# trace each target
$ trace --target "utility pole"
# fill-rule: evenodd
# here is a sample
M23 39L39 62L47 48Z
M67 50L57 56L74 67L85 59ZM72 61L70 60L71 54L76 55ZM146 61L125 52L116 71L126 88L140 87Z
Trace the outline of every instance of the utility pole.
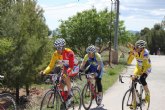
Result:
M161 23L162 28L165 29L165 15Z
M117 64L118 62L118 31L119 17L119 0L114 1L117 2L115 4L116 8L115 12L116 10L116 18L114 24L115 22L115 27L114 40L114 47L115 53L113 54L115 54L113 58L114 58L114 63Z
M113 48L111 48L112 42L112 14L113 4L113 0L111 0L111 12L110 10L111 15L109 27L110 29L110 41L108 42L109 44L109 66L112 67L111 63L112 61L112 53L111 49Z

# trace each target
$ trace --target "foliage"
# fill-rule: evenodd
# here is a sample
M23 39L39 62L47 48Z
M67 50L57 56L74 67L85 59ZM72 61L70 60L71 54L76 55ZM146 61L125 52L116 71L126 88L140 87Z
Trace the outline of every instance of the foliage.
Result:
M159 49L160 47L161 52L165 53L165 31L162 26L162 25L158 23L154 25L152 29L150 29L146 27L147 28L142 29L137 38L140 39L142 39L146 41L147 42L147 46L150 51L151 54L157 54L157 52Z
M12 2L12 0L1 0L0 5L6 6L8 7L3 7L3 11L1 13L2 15L0 19L0 41L4 42L0 45L2 45L7 49L3 50L2 50L4 57L0 57L1 63L4 65L1 65L0 69L1 74L5 75L6 79L6 84L10 87L20 87L25 85L29 85L33 82L35 77L34 77L38 70L43 67L42 62L44 58L50 50L48 44L50 43L48 37L48 28L45 22L45 19L43 15L43 10L38 6L37 5L35 0L28 0ZM3 38L7 39L9 40L3 40ZM9 50L11 51L6 51Z
M113 44L114 28L113 22L115 18L115 16L114 12L110 12L106 9L98 12L97 11L94 7L92 9L83 11L80 14L80 12L75 15L71 17L67 20L65 21L61 21L61 26L60 24L59 28L54 31L53 32L55 37L62 37L66 39L67 43L67 45L73 49L79 56L83 56L85 53L85 51L86 47L92 44L94 44L98 46L100 50L98 51L102 52L107 49L108 49L108 42L111 40ZM122 21L118 24L120 24L120 36L121 34L120 41L125 44L125 40L128 40L127 33L125 30L123 21Z
M13 42L12 41L5 38L1 38L0 41L0 56L2 57L9 53L11 50L12 52L13 47L12 49L12 44Z

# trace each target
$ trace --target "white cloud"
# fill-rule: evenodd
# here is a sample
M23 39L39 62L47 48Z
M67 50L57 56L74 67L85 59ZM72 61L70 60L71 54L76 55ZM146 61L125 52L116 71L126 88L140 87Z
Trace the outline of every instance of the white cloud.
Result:
M151 19L145 18L140 17L142 18L139 17L138 19L136 16L126 16L128 17L121 16L120 19L125 21L126 29L131 30L138 30L139 31L145 27L152 28L155 23L160 23L160 21L155 19L149 18Z
M158 1L152 0L120 0L120 19L125 21L126 28L130 30L140 30L145 27L147 27L151 28L156 23L161 22L161 20L165 14L165 1L163 0L156 0ZM105 8L109 8L110 11L111 5L111 0L87 0L87 2L80 3L80 2L69 3L60 5L56 6L58 5L49 4L51 5L40 4L38 5L42 6L45 11L44 15L45 15L47 23L50 28L50 29L54 29L58 27L60 19L65 20L69 17L73 16L74 15L78 12L80 12L84 10L92 8L93 5L97 10L101 10ZM116 0L112 0L114 1Z
M155 9L157 10L152 10L151 13L152 14L155 16L164 16L165 14L165 9Z

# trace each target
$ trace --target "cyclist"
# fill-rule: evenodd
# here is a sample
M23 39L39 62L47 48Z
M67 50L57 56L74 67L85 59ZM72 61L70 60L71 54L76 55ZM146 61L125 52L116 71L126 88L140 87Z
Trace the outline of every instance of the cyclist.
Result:
M135 76L140 76L140 81L142 84L144 88L145 92L145 101L148 102L150 101L150 92L147 84L146 79L149 74L150 72L151 74L151 61L149 57L149 53L147 49L145 48L147 43L143 40L139 40L135 43L134 54L135 59L136 57L137 62L136 67L134 71L135 78L134 76L133 80L137 77ZM133 102L132 107L134 108L136 106Z
M69 105L72 100L73 100L72 97L73 95L71 91L71 83L70 78L71 76L75 76L79 71L79 67L78 64L75 64L75 57L74 53L71 49L67 48L65 48L66 43L64 39L62 38L58 38L54 43L54 48L55 46L56 50L53 54L49 65L47 67L42 73L43 74L48 74L52 72L54 68L57 63L62 62L63 66L63 69L61 75L62 73L62 79L66 84L68 91L67 105Z
M89 64L90 66L87 72L86 73L86 74L91 72L95 72L97 73L96 78L96 83L99 94L98 95L98 103L101 104L102 98L102 85L101 81L103 73L103 63L101 57L101 55L100 54L96 52L96 47L94 45L90 45L92 46L87 47L86 52L88 53L85 55L80 67L80 72L82 72L83 68L88 66Z

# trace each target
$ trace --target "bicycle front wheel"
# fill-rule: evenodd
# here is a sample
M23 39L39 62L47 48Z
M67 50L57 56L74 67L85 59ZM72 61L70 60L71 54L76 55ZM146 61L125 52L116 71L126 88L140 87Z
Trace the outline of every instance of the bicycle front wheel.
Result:
M123 98L122 103L122 110L131 110L129 109L133 106L132 103L133 101L132 90L130 89L126 91ZM135 109L136 107L136 103L134 107Z
M0 95L0 110L17 110L16 102L15 102L14 98L11 94L5 93L1 94Z
M74 87L72 88L73 96L73 101L72 106L73 110L75 109L76 110L81 110L81 93L79 87Z
M41 102L40 110L61 110L61 105L63 108L63 104L61 100L61 97L58 92L57 92L53 90L48 90L50 91L46 92Z
M93 95L91 91L90 86L89 84L85 84L85 85L82 92L82 102L84 109L89 110L91 106L93 98Z

